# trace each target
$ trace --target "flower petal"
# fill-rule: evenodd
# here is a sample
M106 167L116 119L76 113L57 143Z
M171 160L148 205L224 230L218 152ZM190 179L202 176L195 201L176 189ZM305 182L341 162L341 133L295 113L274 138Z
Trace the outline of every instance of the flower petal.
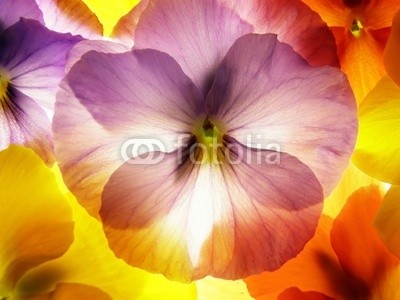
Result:
M64 33L70 33L74 35L80 35L86 38L92 38L90 39L101 37L103 32L103 28L95 14L92 12L82 0L35 0L43 13L45 25L52 30Z
M289 261L278 270L274 272L266 272L249 277L245 279L251 295L256 299L275 299L285 290L291 287L296 287L304 291L317 291L338 299L343 299L339 289L346 287L348 280L340 265L335 253L330 245L330 232L332 225L332 219L322 214L315 235L306 245L302 252L295 258Z
M202 91L206 95L213 79L214 72L229 48L237 38L252 31L253 27L243 20L232 10L224 6L220 0L181 1L177 0L152 0L142 14L135 33L135 47L156 49L167 53L176 59L183 70Z
M43 23L43 17L42 13L34 0L2 0L0 3L0 34L7 28L15 23L20 20L21 17L37 20Z
M21 294L34 294L42 290L52 291L60 282L69 283L76 283L98 288L107 293L113 299L128 299L143 300L166 299L182 299L189 300L196 299L196 288L194 284L186 285L170 281L160 275L151 274L139 269L128 266L121 260L117 259L109 247L100 222L89 215L65 187L60 173L56 170L57 176L62 190L65 192L74 213L75 226L74 235L74 242L66 253L58 259L43 264L27 273L21 280L17 288ZM96 298L82 298L86 299L98 299ZM76 297L72 299L82 299Z
M400 135L400 129L398 125L400 121L400 87L395 84L389 77L384 77L363 102L359 109L360 129L355 152L353 156L353 162L362 170L366 173L382 181L394 184L400 184L400 175L399 171L400 163L400 149L398 143L398 139Z
M392 79L395 82L400 86L400 57L398 54L400 51L400 9L396 14L393 19L393 23L391 33L389 38L384 52L384 63L386 70L388 74Z
M171 57L163 53L148 49L119 54L108 54L91 52L85 55L71 70L62 86L64 90L59 95L56 107L53 128L55 133L56 151L67 185L83 204L93 215L97 214L100 202L100 194L111 173L124 163L126 153L134 144L147 143L147 147L154 147L153 141L165 151L174 151L183 133L191 131L192 122L203 109L204 101L199 91Z
M198 296L197 297L198 300L208 300L212 299L225 300L251 300L255 299L251 297L243 280L232 281L220 279L209 276L197 281L196 282Z
M288 289L287 289L282 293L278 296L277 300L294 300L292 299L301 300L334 300L334 298L329 297L321 293L317 292L304 292L297 288L290 288Z
M375 287L379 289L380 286L390 272L399 266L400 261L391 255L372 226L373 220L383 199L378 187L374 186L369 187L360 189L351 196L340 214L335 220L332 227L331 236L331 242L332 246L335 251L344 270L353 277L362 280L371 290ZM389 297L382 297L378 299L396 299Z
M399 225L400 217L400 205L399 207L400 199L400 186L392 186L385 196L382 204L376 216L374 221L374 225L385 244L392 253L396 255L400 258L400 223Z
M331 27L344 27L348 24L346 22L351 11L350 7L346 7L343 0L301 0L306 4L313 10L319 14L327 25Z
M124 16L120 19L114 28L111 36L115 39L119 40L123 44L128 46L133 47L134 43L134 36L137 25L140 17L142 13L146 8L150 0L141 0L135 7Z
M44 111L35 101L13 88L9 88L10 97L4 100L0 99L0 150L4 150L11 144L23 145L32 149L48 164L52 164L54 160L53 138L51 130L51 124Z
M22 19L4 32L0 38L0 43L3 47L0 56L0 63L5 70L10 74L12 86L34 100L41 105L51 109L53 108L55 100L55 95L58 90L58 85L64 75L65 62L67 53L75 44L82 40L80 37L74 37L69 34L60 34L49 30L37 21Z
M48 294L43 296L48 298L43 298L43 300L62 300L81 299L85 299L108 300L112 300L112 298L107 294L99 289L94 287L81 284L73 283L61 283L56 286L56 289ZM41 298L37 300L42 300Z
M335 39L333 35L327 26L322 20L320 16L299 0L285 0L281 1L269 0L255 0L251 1L233 0L223 0L226 5L234 8L241 18L254 25L255 29L254 33L264 34L265 33L272 33L277 34L279 40L290 45L313 66L320 66L329 65L339 67Z
M166 154L158 164L125 164L112 175L103 192L100 213L110 245L114 252L130 264L154 272L159 272L170 278L185 281L201 278L207 275L224 278L235 279L266 270L278 269L284 262L298 254L305 244L313 235L322 207L322 189L312 172L297 159L286 154L269 151L254 151L232 141L226 141L231 145L224 150L225 160L222 165L210 163L195 166L193 160L201 154L200 149L189 153L181 152ZM279 156L279 163L273 162L271 156Z
M11 145L7 150L0 152L0 200L1 204L0 217L2 226L0 228L0 273L2 277L0 281L4 288L13 288L23 274L28 270L47 261L60 257L66 252L73 240L73 224L71 210L63 195L59 190L54 175L46 166L41 159L28 149Z
M286 44L278 42L276 36L271 34L261 35L249 34L237 40L224 59L216 74L216 79L207 99L211 113L227 127L227 133L242 143L250 147L267 149L273 147L296 157L313 170L324 189L325 196L329 195L340 179L347 165L355 143L357 127L356 105L346 77L336 68L328 67L318 68L312 67Z
M395 14L400 8L400 0L388 0L384 1L374 0L372 1L365 1L369 4L366 5L365 16L366 16L365 21L366 26L372 29L379 29L387 27L391 27L393 18Z

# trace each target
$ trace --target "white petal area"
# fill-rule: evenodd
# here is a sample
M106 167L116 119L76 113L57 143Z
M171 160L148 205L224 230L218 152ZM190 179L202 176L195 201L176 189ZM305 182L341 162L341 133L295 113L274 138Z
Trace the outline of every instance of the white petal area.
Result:
M51 30L63 33L70 33L74 35L80 35L85 38L93 39L101 37L103 32L103 28L95 14L92 12L82 0L36 0L37 3L43 14L45 25Z

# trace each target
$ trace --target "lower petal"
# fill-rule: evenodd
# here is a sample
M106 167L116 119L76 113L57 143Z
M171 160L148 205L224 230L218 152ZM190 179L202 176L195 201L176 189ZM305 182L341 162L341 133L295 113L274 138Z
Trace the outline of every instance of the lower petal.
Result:
M297 288L289 288L282 293L278 296L277 300L295 300L293 299L300 300L334 300L334 298L329 297L324 294L317 292L309 291L311 292L304 292Z
M238 144L232 144L232 148L228 148L224 154L226 160L222 165L210 163L195 165L191 156L182 162L178 153L165 154L164 159L156 164L125 164L114 173L105 187L102 197L102 206L100 212L111 249L120 257L130 264L154 272L159 272L170 278L183 281L188 281L210 275L223 278L235 279L262 271L276 269L289 259L298 254L305 244L313 235L322 206L322 189L312 172L298 160L284 153L259 152L243 148ZM279 164L269 162L269 158L279 155ZM200 154L195 151L195 156Z

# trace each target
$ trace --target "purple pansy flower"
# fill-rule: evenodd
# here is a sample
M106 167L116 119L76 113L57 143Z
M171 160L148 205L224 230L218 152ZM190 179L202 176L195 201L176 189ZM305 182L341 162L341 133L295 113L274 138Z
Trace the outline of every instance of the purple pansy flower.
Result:
M82 38L50 31L40 23L43 22L41 12L34 1L22 1L2 0L0 6L0 19L1 23L0 40L0 150L7 148L9 144L20 144L32 148L44 159L50 164L54 159L54 154L50 120L45 111L52 113L58 85L64 74L66 55L71 47L83 39ZM25 19L20 17L36 18L38 20Z
M142 48L146 41L165 49L135 49L131 52L121 53L114 47L108 51L106 46L99 51L115 53L88 52L73 66L61 85L62 89L58 95L53 126L56 144L56 152L66 183L90 213L102 220L111 249L129 264L179 280L188 281L209 275L233 279L268 270L275 270L289 259L297 255L314 233L322 208L323 198L331 192L347 165L354 146L357 129L356 104L346 77L336 67L313 67L287 44L279 42L274 34L253 34L251 26L221 0L181 1L151 1L136 28L136 45ZM140 153L137 143L153 143L160 151L130 156L124 150ZM148 23L156 16L157 23ZM166 8L159 14L158 6Z

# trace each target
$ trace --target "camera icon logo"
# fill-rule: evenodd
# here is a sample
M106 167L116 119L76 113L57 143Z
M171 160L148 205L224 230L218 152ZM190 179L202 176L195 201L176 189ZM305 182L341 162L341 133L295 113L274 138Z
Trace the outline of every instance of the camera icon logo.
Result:
M133 138L124 142L121 147L121 156L124 161L129 164L141 164L150 165L157 164L162 161L165 155L166 151L165 145L161 141L157 139L145 138Z

